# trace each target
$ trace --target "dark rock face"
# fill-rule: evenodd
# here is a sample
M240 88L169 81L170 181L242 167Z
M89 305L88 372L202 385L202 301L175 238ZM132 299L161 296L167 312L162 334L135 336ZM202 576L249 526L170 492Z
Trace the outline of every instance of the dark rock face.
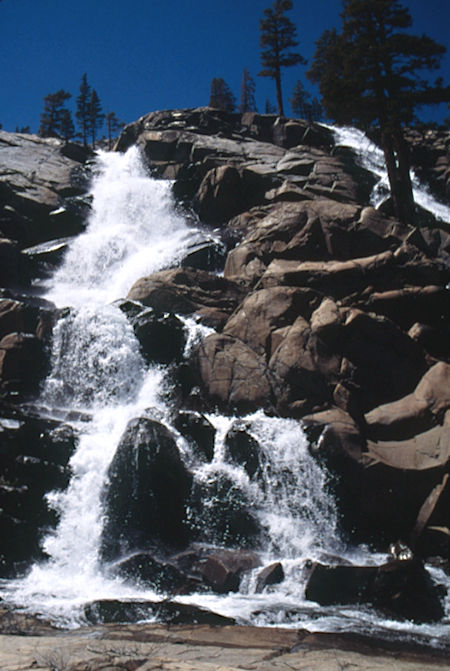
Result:
M194 538L213 545L250 548L258 544L261 536L261 530L258 520L252 512L252 506L244 491L237 486L233 480L223 473L217 472L206 481L194 481L189 501L189 516L188 523Z
M0 574L6 578L25 570L31 561L42 558L42 551L39 546L42 535L57 522L56 514L48 505L45 494L56 489L64 489L68 484L70 477L69 459L75 448L76 437L71 427L54 420L47 420L27 414L14 407L3 406L0 411L0 560Z
M188 579L176 566L169 562L165 561L160 561L149 553L136 553L126 559L117 562L109 569L111 573L133 581L145 586L150 586L161 592L172 593L177 592L187 585Z
M211 462L214 454L214 443L216 431L214 427L208 419L200 413L186 411L178 413L174 423L175 427L192 446L193 444L196 453L202 455L207 461Z
M234 619L223 616L199 607L165 600L160 602L139 601L98 600L85 605L84 613L87 620L92 624L121 623L131 623L156 617L160 620L170 624L200 624L218 626L231 625L235 623Z
M102 555L105 560L110 560L156 544L172 547L182 546L186 542L187 530L185 523L185 505L191 483L191 477L181 460L174 438L165 426L151 419L139 418L130 422L122 438L109 470L109 479L105 494L105 507L106 521L103 532L102 543Z
M309 579L305 594L306 598L324 605L350 603L360 604L369 603L389 616L421 623L439 621L444 615L438 592L421 563L415 560L393 562L377 567L339 566L331 567L316 564Z
M88 173L85 168L86 154L75 156L74 152L64 151L64 142L53 138L44 139L33 135L24 135L0 131L0 163L3 167L0 171L0 229L5 236L18 242L21 248L28 247L45 241L79 233L83 228L83 217L87 210L80 206L78 199L86 193L88 185Z
M185 342L183 326L182 322L173 314L166 314L156 313L151 309L147 309L142 311L131 320L133 328L147 362L167 364L181 361Z

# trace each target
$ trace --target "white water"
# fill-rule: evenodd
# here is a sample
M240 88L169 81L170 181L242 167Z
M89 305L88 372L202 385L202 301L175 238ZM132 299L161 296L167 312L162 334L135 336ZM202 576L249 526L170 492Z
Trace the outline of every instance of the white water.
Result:
M361 166L373 173L378 179L371 196L371 203L376 207L382 203L390 193L387 173L382 150L375 144L361 131L352 127L329 126L335 136L336 144L353 149L360 162ZM410 171L413 184L414 201L424 209L433 214L436 219L450 224L450 207L438 201L430 192L428 188L419 181L413 170Z
M42 403L50 408L76 409L93 417L90 421L78 422L79 444L70 464L74 475L67 491L50 494L49 500L60 515L59 527L43 541L50 560L34 567L25 579L6 583L3 596L21 607L69 626L82 622L82 604L99 598L152 599L161 595L104 575L98 559L102 520L101 495L110 462L128 421L153 408L167 424L169 412L161 396L166 382L162 368L145 366L129 322L112 301L125 296L135 279L178 261L191 242L198 239L198 231L189 229L173 209L169 184L148 179L135 148L124 154L100 154L98 175L93 186L93 213L85 233L75 240L63 264L49 283L47 297L61 306L73 306L55 327L52 370L43 390ZM196 458L190 446L179 436L179 448L198 482L209 482L224 474L244 493L263 529L260 552L263 562L282 561L286 577L281 585L268 588L261 594L255 594L255 574L242 584L240 593L223 596L198 594L182 597L183 601L208 606L214 610L254 624L300 624L313 630L402 629L430 637L441 635L439 627L416 627L380 621L370 611L346 609L321 609L303 599L306 560L337 554L357 563L375 563L380 560L362 549L345 550L339 539L334 505L326 492L326 475L310 456L302 429L297 421L266 417L261 412L241 420L260 446L261 462L259 479L252 481L242 467L230 462L223 439L233 419L213 415L209 418L218 430L214 458L209 465ZM196 339L208 331L187 319L188 349ZM205 501L204 516L208 516L209 501Z

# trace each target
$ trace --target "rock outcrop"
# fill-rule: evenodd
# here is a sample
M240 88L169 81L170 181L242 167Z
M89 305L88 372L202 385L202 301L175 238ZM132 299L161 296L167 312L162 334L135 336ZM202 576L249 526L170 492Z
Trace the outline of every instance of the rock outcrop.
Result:
M156 307L156 285L170 311L175 305L215 326L216 332L203 340L193 361L200 374L201 400L195 395L195 410L218 405L223 411L243 413L262 407L271 412L303 420L312 437L321 435L316 453L328 463L347 530L354 540L368 541L380 546L400 536L408 540L421 506L449 469L447 439L445 379L450 355L449 249L450 233L444 225L419 229L402 224L367 204L374 178L356 165L345 148L330 152L334 139L329 130L313 124L252 114L235 115L204 109L151 113L125 129L116 147L121 151L136 142L153 174L174 180L174 194L195 209L202 222L222 228L224 239L236 240L225 261L222 296L213 306L199 290L200 282L191 275L174 294L175 270L138 281L128 297ZM433 183L447 171L442 149L445 138L435 136L433 148L426 147ZM445 506L448 484L435 504L428 527L449 528ZM441 553L450 553L445 534L421 548L426 554L439 547ZM420 154L418 137L410 134L416 158ZM228 301L230 286L240 287L232 302Z
M126 127L116 145L118 152L137 144L152 175L173 181L174 196L206 226L214 226L221 241L207 239L177 266L139 279L119 304L135 330L145 357L151 363L170 364L178 383L173 425L205 463L212 461L215 429L204 415L216 409L240 415L260 409L302 421L310 437L312 453L327 465L343 528L352 542L365 542L380 550L401 537L419 555L449 557L450 379L450 228L442 222L418 228L400 223L368 203L374 177L356 164L348 150L335 148L332 131L316 124L251 113L240 115L204 108L195 110L155 112ZM223 471L211 480L195 482L180 456L174 434L150 414L129 424L111 466L106 499L103 559L116 574L135 577L145 584L184 589L187 579L221 591L235 589L242 574L259 564L253 552L262 529L243 493ZM24 399L36 394L46 369L48 344L56 309L24 297L15 290L58 263L67 238L83 229L82 215L88 207L86 154L74 145L17 134L0 133L0 283L5 287L0 304L0 390L5 397ZM258 445L238 421L227 436L225 447L231 460L244 466L249 481L258 476ZM444 138L437 137L425 160L433 187L448 182L448 163L442 159ZM191 316L213 329L185 359L181 316ZM282 566L262 567L257 589L283 579ZM246 552L225 556L216 550L224 545L241 546ZM63 486L67 462L58 465L54 486ZM414 132L410 138L416 158L422 150ZM199 516L205 497L214 502L206 514Z

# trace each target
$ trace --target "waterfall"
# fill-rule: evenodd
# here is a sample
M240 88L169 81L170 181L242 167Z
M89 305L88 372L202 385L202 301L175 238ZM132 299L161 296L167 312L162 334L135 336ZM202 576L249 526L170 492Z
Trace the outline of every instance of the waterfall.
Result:
M384 625L369 609L322 608L303 599L309 561L338 557L360 564L380 563L380 559L365 548L346 548L340 540L335 505L327 490L327 474L309 453L307 439L298 421L267 416L261 411L239 419L249 437L258 444L258 477L252 477L243 465L229 457L225 437L236 418L212 414L207 417L216 430L213 459L206 464L171 425L172 415L165 392L169 382L164 367L145 363L131 325L115 302L125 297L135 280L152 272L177 265L190 246L202 239L202 232L187 224L173 205L170 183L149 178L136 148L132 148L125 154L99 153L92 193L92 212L85 232L73 241L59 270L48 280L46 297L63 309L54 331L51 371L44 385L40 402L51 413L73 419L78 438L77 448L71 459L72 478L67 490L50 493L48 500L59 516L58 526L42 541L48 560L34 565L26 577L3 584L3 597L15 605L66 626L78 626L83 620L83 604L98 599L154 599L166 596L105 572L99 559L103 519L102 496L108 476L108 470L126 426L134 418L145 415L149 407L176 437L179 450L197 485L212 492L191 515L190 521L211 540L217 511L224 506L215 496L214 484L223 479L242 497L259 523L260 534L256 549L263 563L282 562L285 578L282 583L257 594L255 571L244 578L239 592L222 595L202 592L178 597L181 601L203 605L248 624L301 626L315 630L381 631ZM187 354L196 341L211 331L184 317ZM408 623L396 623L397 630L439 635L438 627L413 627ZM355 143L364 141L355 131L347 131Z
M360 165L372 173L378 180L373 189L371 196L371 204L375 207L381 204L390 193L388 177L382 150L365 135L363 131L352 127L326 126L332 130L335 136L335 141L338 146L344 146L353 149ZM414 200L418 205L432 214L438 221L450 222L450 207L440 202L433 196L428 188L420 182L412 169L411 171Z
M156 407L160 421L169 424L170 411L163 396L167 381L162 366L146 366L130 323L114 301L124 297L137 279L159 269L177 264L187 249L201 237L198 230L188 226L173 206L170 183L149 178L136 148L131 148L126 154L100 153L92 193L92 212L85 232L73 241L60 268L48 282L46 297L65 310L54 329L51 371L44 384L40 403L51 411L66 413L76 410L81 419L76 422L79 443L70 463L73 476L66 491L50 493L48 500L59 516L59 526L42 541L48 560L34 566L27 577L9 584L6 595L17 604L67 625L78 623L83 603L98 598L156 598L155 592L105 576L99 561L99 548L103 523L102 496L110 464L128 421ZM245 498L262 527L261 554L268 560L285 559L288 577L308 559L339 547L334 506L325 488L325 475L309 454L306 439L298 421L264 417L262 412L243 419L251 436L260 444L261 472L258 482L252 481L240 465L229 461L223 439L234 418L210 416L217 431L214 458L209 465L195 457L184 439L177 432L180 450L198 484L225 476ZM187 352L198 338L211 331L185 318ZM212 501L205 500L196 514L195 524L208 530ZM247 594L249 613L253 601L251 584L242 587ZM222 609L221 596L210 597L216 610ZM238 594L230 610L237 613L241 608ZM301 596L302 583L290 587ZM202 595L191 596L198 604Z

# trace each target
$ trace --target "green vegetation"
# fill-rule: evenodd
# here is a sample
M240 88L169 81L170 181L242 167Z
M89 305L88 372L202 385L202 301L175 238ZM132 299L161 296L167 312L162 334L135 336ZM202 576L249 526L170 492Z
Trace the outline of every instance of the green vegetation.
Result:
M260 34L261 58L263 69L259 72L259 76L268 77L275 79L278 110L280 116L284 115L281 80L281 68L306 63L305 59L298 53L289 50L297 46L295 25L285 16L285 12L292 9L293 4L291 0L275 0L272 7L264 10L265 18L260 20Z
M236 105L236 99L230 88L223 78L213 78L211 82L209 106L218 109L224 110L230 112L234 112Z
M255 99L255 83L248 70L244 68L242 76L241 85L240 101L239 108L239 112L244 113L249 111L252 112L256 112L257 110Z
M416 120L416 109L422 105L450 101L450 87L444 87L440 78L433 84L420 76L422 70L437 70L446 48L425 35L417 36L404 32L412 23L410 12L396 0L343 0L342 25L341 34L334 30L325 31L316 43L316 52L307 77L319 85L323 105L329 117L339 123L356 125L366 130L371 127L379 128L390 184L394 211L399 220L406 223L414 221L414 204L409 169L408 151L402 128Z

